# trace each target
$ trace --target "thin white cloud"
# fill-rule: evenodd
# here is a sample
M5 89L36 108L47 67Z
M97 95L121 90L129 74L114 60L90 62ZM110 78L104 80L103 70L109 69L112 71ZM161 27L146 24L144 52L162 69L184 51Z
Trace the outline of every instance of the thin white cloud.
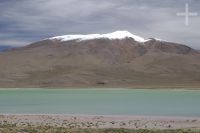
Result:
M17 47L26 45L32 42L21 40L15 40L17 39L11 40L12 39L8 40L2 40L0 41L1 45L0 46L2 45L5 46L3 45L13 46Z

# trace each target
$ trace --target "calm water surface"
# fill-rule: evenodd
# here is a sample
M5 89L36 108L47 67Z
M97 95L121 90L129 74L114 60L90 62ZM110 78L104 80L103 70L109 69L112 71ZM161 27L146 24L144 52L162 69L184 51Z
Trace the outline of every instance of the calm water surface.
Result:
M18 113L35 114L39 113L62 114L77 114L100 115L137 115L160 116L183 116L200 117L200 91L188 90L142 90L120 89L65 89L67 90L61 89L8 89L0 89L0 113Z

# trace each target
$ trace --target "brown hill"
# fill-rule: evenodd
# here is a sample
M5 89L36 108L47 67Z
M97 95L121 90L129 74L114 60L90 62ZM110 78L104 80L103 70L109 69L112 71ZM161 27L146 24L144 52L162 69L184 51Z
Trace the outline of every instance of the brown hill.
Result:
M200 87L200 54L198 51L184 45L155 40L157 39L151 39L143 43L135 41L133 38L127 38L121 39L112 39L112 40L104 38L80 41L76 40L65 41L61 41L57 39L49 39L34 43L24 47L10 50L6 52L0 53L0 87L47 87L52 88L75 87L139 87L143 88L160 87Z

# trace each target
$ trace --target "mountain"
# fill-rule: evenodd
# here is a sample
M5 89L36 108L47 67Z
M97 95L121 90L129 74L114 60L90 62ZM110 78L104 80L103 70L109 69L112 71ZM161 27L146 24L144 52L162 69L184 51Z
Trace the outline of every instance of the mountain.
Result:
M0 52L2 52L8 50L12 48L11 46L4 45L0 45Z
M185 45L164 41L158 39L152 38L146 40L141 37L134 35L127 31L117 31L112 33L106 34L76 35L71 35L59 36L45 39L41 41L33 43L24 47L17 48L4 52L0 54L0 87L47 87L51 88L74 87L138 87L142 88L161 87L200 87L200 52Z

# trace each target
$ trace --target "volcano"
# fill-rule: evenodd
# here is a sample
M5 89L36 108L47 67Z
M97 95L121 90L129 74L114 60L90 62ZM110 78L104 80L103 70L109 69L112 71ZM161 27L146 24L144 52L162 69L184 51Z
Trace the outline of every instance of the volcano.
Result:
M120 87L141 88L164 87L162 88L171 87L185 87L189 88L200 87L200 53L199 51L185 45L161 40L154 38L145 39L135 35L127 31L117 31L112 33L104 34L76 35L68 35L52 37L18 48L14 48L10 50L0 53L0 86L3 88L19 88L44 88L87 87Z

